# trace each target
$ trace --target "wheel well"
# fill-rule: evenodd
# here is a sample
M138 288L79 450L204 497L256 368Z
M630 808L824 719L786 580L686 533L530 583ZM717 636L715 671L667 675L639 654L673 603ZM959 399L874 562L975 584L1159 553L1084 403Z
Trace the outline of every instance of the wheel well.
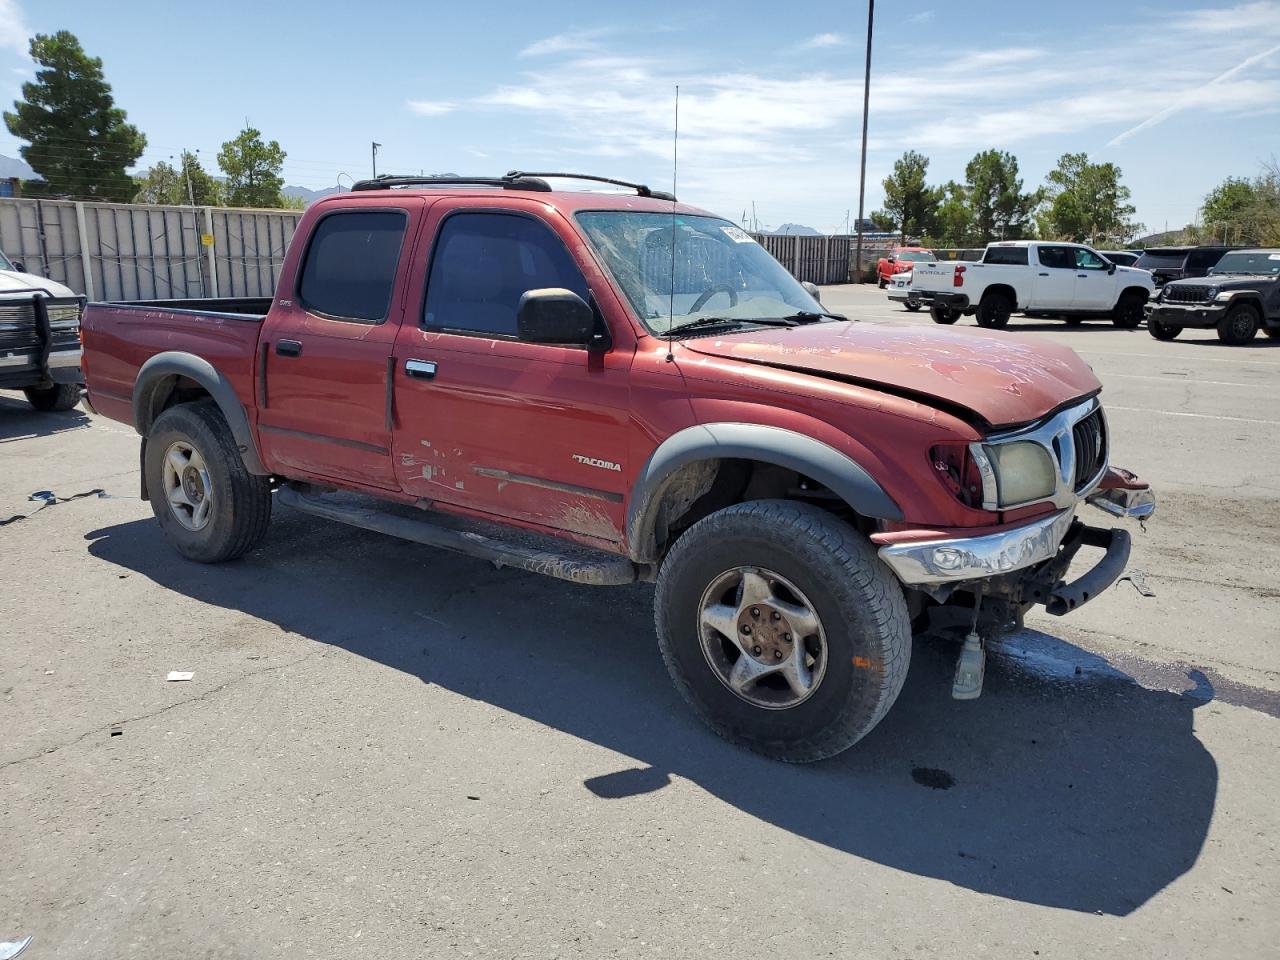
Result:
M1119 299L1133 295L1140 295L1144 303L1149 297L1149 293L1145 288L1139 287L1128 287L1123 290Z
M701 460L686 464L674 472L660 490L653 528L641 534L647 539L641 552L657 557L665 553L683 532L705 517L723 508L748 501L771 499L793 500L811 503L839 516L864 533L875 532L875 521L858 513L853 507L826 486L793 469L760 460L726 458Z
M985 299L993 294L997 295L1001 295L1008 299L1016 309L1017 303L1017 297L1016 292L1013 287L1003 284L994 284L985 290L981 299Z
M165 410L182 403L189 403L207 399L213 400L212 394L202 385L190 377L171 374L159 377L148 389L148 394L140 412L143 422L137 423L137 429L145 436L158 416Z

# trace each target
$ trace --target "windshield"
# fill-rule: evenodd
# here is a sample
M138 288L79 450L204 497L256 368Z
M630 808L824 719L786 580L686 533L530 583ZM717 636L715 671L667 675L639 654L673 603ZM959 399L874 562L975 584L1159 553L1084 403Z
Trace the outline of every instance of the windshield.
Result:
M1225 255L1212 269L1213 275L1230 274L1240 274L1274 276L1280 275L1280 250L1254 252L1236 252Z
M580 211L575 217L642 322L651 331L659 335L702 318L719 317L743 322L784 318L800 312L823 313L823 307L768 253L736 225L715 217L620 211Z
M1139 268L1150 270L1161 268L1181 268L1186 257L1186 252L1157 252L1147 251L1142 254L1134 265Z
M896 254L898 261L917 262L936 262L936 258L933 253L925 251L905 251Z
M12 263L2 251L0 251L0 270L11 271L16 270Z

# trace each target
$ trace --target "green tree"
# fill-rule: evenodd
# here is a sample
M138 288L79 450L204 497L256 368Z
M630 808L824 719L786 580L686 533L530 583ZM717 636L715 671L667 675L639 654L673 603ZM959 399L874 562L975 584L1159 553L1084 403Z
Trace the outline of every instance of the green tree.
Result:
M1252 179L1229 177L1206 196L1203 209L1203 227L1193 231L1199 239L1205 242L1270 245L1280 242L1280 170L1274 160L1264 166L1262 174Z
M135 194L134 180L127 172L145 149L146 139L136 127L127 123L125 110L115 107L110 85L105 82L100 58L88 57L76 36L64 30L51 35L37 34L30 42L30 57L39 66L34 81L22 84L22 100L15 101L13 112L4 112L5 125L11 134L30 143L18 152L44 182L31 181L27 189L42 195L125 201Z
M907 151L894 164L892 174L883 181L885 196L884 209L904 239L928 233L932 227L938 201L938 193L927 185L926 181L929 159L916 151Z
M1126 243L1143 229L1142 225L1131 220L1136 208L1129 204L1130 190L1120 182L1121 170L1113 163L1091 163L1085 153L1061 155L1056 168L1047 175L1040 212L1037 217L1041 237L1091 243L1097 246L1121 245Z
M222 184L204 169L197 154L190 151L183 151L180 158L180 169L182 196L178 203L193 203L198 206L218 206L224 204L224 192Z
M217 206L222 204L222 184L201 167L197 154L185 150L180 157L180 166L175 168L172 164L162 161L149 168L139 179L135 202L157 204L180 205Z
M1037 192L1023 193L1017 160L1011 153L990 149L975 155L965 168L965 195L972 219L972 228L977 243L984 244L993 240L1022 238L1026 235L1032 212L1041 199Z
M932 245L947 248L961 248L974 246L977 242L975 232L973 212L965 186L954 181L950 181L938 190L940 199L936 214Z
M227 203L232 206L255 207L280 207L284 203L280 192L284 182L280 174L286 154L276 140L264 143L259 130L248 127L235 138L224 143L218 155L218 165L227 177Z
M879 231L887 232L896 230L898 226L898 222L894 216L886 211L880 210L869 214L868 219L875 228Z
M181 187L181 172L168 163L161 161L148 168L137 181L137 190L132 202L148 204L180 204L185 193Z

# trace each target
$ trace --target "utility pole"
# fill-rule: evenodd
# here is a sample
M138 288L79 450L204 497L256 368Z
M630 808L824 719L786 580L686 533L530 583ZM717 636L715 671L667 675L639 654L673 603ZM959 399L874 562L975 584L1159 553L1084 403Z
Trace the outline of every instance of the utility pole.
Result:
M377 177L377 152L381 144L377 142L371 142L372 168L372 175L375 180Z
M862 271L863 231L867 140L870 74L871 66L873 24L874 18L874 0L868 0L868 13L864 89L864 104L862 124L861 157L858 214L856 225L857 235L855 270L855 283L861 284L863 280Z

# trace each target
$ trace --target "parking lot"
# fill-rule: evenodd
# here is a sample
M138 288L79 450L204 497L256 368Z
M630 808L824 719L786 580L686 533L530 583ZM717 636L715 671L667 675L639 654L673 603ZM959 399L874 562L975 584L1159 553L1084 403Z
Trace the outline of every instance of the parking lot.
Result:
M650 585L592 589L504 569L279 510L265 544L242 561L213 568L182 561L164 542L138 492L138 439L127 427L83 413L33 414L17 394L0 394L0 523L0 571L0 792L0 941L34 934L29 957L212 956L420 957L779 956L935 956L1262 957L1279 943L1280 625L1280 339L1230 349L1202 330L1167 343L1096 320L1075 327L1014 317L1008 332L1055 339L1077 349L1102 379L1116 462L1152 481L1161 504L1144 532L1135 523L1131 577L1064 621L1038 613L991 658L981 700L950 700L954 648L920 638L904 693L885 721L849 753L813 766L785 767L722 743L696 720L670 685L654 640ZM871 286L823 288L824 303L863 322L933 326ZM36 511L33 491L83 497ZM190 682L165 682L169 670L195 671Z

